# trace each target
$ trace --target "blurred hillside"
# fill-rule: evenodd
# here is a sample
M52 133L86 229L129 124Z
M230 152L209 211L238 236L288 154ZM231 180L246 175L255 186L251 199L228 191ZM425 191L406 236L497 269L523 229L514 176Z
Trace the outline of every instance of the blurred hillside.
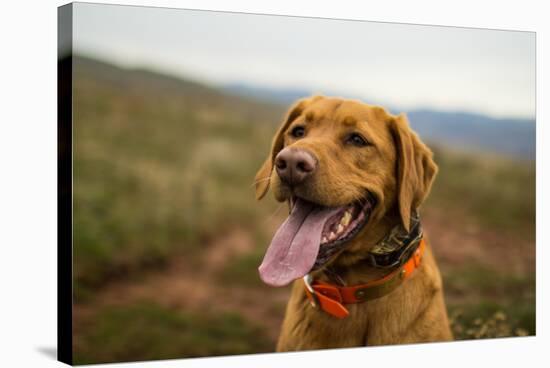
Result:
M85 58L76 58L74 62L75 78L74 100L75 146L75 263L77 292L97 286L110 277L142 265L160 262L174 250L183 250L231 223L253 218L257 211L250 196L253 173L259 166L269 145L273 122L281 118L282 108L248 102L244 99L227 95L207 87L142 70L125 71L108 64ZM228 210L233 215L225 217Z
M287 106L253 100L211 87L145 70L128 70L88 58L74 57L74 312L75 362L88 363L264 352L273 350L288 294L288 288L274 289L261 284L256 269L275 230L285 217L287 208L269 198L261 203L254 201L253 177L268 152L271 138ZM533 160L502 158L496 155L476 155L431 142L440 171L422 217L444 277L447 302L457 339L523 335L535 333L534 285L535 229L535 164Z

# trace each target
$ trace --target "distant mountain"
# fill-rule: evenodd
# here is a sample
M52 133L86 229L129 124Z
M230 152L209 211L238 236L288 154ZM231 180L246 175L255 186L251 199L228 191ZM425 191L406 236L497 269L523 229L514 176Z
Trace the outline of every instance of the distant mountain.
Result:
M536 125L534 120L526 119L497 119L477 114L462 112L443 112L431 110L414 110L407 113L411 126L424 140L444 143L451 146L465 150L477 150L509 155L525 159L535 159L536 151Z
M536 149L535 145L536 137L536 125L534 119L520 119L508 118L498 119L479 114L461 111L452 112L427 109L420 109L416 110L404 110L407 114L413 129L425 140L436 144L447 145L460 150L470 150L503 154L524 159L535 159ZM268 88L239 83L234 83L222 87L226 92L243 97L265 102L287 105L302 97L312 95L314 91L303 89ZM347 95L343 93L324 91L324 95L338 96L363 100L369 103L385 105L391 112L396 113L404 111L394 106L387 106L383 103L372 99L367 100L355 95Z

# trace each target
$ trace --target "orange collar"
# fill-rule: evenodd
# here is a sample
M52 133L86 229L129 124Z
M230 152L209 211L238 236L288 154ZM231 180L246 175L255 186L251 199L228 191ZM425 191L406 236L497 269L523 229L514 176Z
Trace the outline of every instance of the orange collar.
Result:
M337 318L341 319L348 316L349 312L343 305L363 302L379 298L388 294L394 290L413 274L414 270L420 266L425 247L425 240L422 238L413 254L403 265L387 275L379 279L363 284L352 286L339 286L312 280L309 274L304 277L304 284L306 293L313 307L318 307L327 313Z

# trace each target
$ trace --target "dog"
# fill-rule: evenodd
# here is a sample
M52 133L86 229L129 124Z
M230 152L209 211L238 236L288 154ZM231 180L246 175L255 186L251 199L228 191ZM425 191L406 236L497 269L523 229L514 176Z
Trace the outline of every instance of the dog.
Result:
M438 169L431 151L410 128L405 114L394 116L385 109L358 101L320 96L311 96L297 101L290 109L272 141L271 151L255 177L256 199L261 199L271 189L277 201L290 203L290 215L277 231L259 268L260 277L266 284L277 287L293 283L276 351L290 351L444 341L452 340L443 293L442 279L420 221L419 208L428 195Z

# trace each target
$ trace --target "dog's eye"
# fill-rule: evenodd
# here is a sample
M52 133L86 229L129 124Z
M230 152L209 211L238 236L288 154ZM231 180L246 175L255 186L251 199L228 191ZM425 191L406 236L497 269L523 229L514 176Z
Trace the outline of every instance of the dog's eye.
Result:
M352 133L347 137L345 142L348 144L351 144L358 147L363 147L368 145L368 142L360 135L356 133Z
M291 132L291 135L296 138L300 138L305 136L305 128L301 126L297 126L293 128Z

